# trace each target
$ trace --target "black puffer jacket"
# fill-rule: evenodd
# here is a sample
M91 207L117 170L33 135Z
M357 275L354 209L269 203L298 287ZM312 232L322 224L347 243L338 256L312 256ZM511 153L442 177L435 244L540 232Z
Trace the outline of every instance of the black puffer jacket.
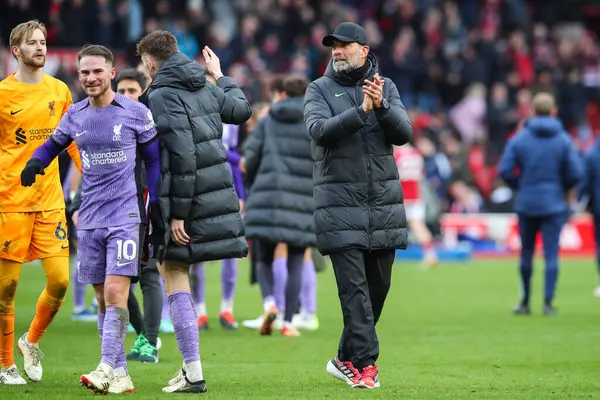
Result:
M239 202L233 187L232 173L227 161L227 153L222 141L222 123L241 124L251 117L251 108L242 91L227 77L220 78L215 86L207 81L204 69L181 53L176 53L164 62L149 89L149 106L156 121L161 150L161 175L159 187L159 202L165 224L172 219L184 220L186 232L191 239L187 246L180 246L171 241L170 232L166 229L164 245L158 248L158 259L184 262L189 263L246 256L248 249L244 233L244 225L239 212Z
M288 98L273 105L268 115L259 122L249 138L245 153L247 178L250 182L250 190L247 198L245 220L247 237L285 243L299 247L315 246L316 240L313 227L313 196L312 172L313 164L310 141L303 119L304 108L302 98Z
M315 227L318 249L324 254L351 249L372 250L406 248L408 235L401 187L391 145L402 145L408 143L412 134L411 124L394 83L388 78L384 79L384 97L389 103L389 109L381 108L367 114L362 110L363 95L362 86L365 78L372 80L378 68L375 56L369 55L364 73L357 77L334 73L331 61L324 76L309 84L305 98L305 120L313 145L314 171Z

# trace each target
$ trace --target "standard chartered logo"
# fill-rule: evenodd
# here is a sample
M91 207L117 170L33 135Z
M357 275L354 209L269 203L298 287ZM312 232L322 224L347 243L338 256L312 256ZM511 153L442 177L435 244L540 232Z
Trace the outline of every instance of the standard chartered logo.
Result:
M84 167L84 168L89 169L90 167L90 160L88 154L84 149L82 152L81 150L81 160Z
M52 134L55 130L55 128L42 128L40 129L31 129L27 131L29 135L29 140L47 140Z
M127 161L127 157L123 150L113 151L98 153L87 153L86 151L82 151L81 154L82 161L84 168L89 169L93 165L107 165L119 163Z

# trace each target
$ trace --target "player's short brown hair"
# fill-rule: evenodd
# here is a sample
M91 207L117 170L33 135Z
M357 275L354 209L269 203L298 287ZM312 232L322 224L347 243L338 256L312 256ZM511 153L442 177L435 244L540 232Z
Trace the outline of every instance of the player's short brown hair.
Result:
M288 97L303 97L306 91L308 84L308 80L304 76L298 75L292 75L285 78L283 82L283 90Z
M155 30L143 37L137 45L136 48L138 55L148 55L160 62L163 62L171 56L179 51L178 48L177 40L173 34L164 30Z
M284 91L283 84L285 78L285 74L276 74L271 77L269 84L269 91L272 93L280 93Z
M88 56L99 56L104 58L110 65L114 64L114 56L112 52L106 47L101 45L96 45L90 44L86 45L78 52L77 57L79 63L83 57Z
M35 30L38 29L43 32L44 38L47 38L47 30L44 24L36 20L30 20L22 23L13 28L10 34L9 41L9 45L12 50L13 45L17 47L21 45L30 38Z

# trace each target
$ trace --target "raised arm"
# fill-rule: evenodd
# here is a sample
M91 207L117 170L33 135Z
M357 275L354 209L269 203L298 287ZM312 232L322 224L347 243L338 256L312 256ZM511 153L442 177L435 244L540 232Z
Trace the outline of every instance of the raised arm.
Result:
M385 86L389 87L388 99L389 107L385 108L381 107L374 109L379 124L388 140L391 144L400 146L410 142L412 135L412 125L405 107L402 102L396 86L390 79L386 79Z
M314 82L309 85L305 94L304 111L304 120L310 136L318 146L327 147L332 146L339 140L345 137L353 134L364 126L368 116L360 106L351 108L338 115L333 116L331 110L318 86Z
M189 216L194 190L196 166L195 148L191 126L183 102L175 93L164 90L150 95L150 108L155 119L159 140L168 153L169 157L169 165L171 176L171 184L169 192L171 219L184 220Z
M217 80L218 94L221 107L220 115L223 122L229 124L239 125L245 123L252 115L251 107L243 92L235 83L231 77L223 76Z

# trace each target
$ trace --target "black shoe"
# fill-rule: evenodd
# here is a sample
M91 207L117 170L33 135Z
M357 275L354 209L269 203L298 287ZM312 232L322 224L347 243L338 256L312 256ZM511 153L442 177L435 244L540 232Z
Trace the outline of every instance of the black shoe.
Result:
M207 392L207 389L205 380L201 380L196 382L191 382L185 377L183 383L175 390L171 393L203 393Z
M531 311L529 305L524 304L520 304L513 308L513 313L516 315L530 315L531 313Z
M546 316L553 316L557 315L557 310L550 304L546 304L544 305L543 314Z

